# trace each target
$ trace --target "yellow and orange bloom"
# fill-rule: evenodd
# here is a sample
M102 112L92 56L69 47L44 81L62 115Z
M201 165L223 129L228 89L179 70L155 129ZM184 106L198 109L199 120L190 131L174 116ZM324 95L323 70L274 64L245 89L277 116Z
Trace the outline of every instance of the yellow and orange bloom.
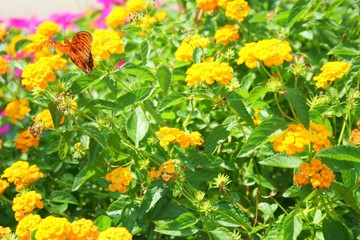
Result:
M134 12L138 12L144 10L146 5L146 1L144 0L130 0L126 2L126 6L129 12L136 11Z
M313 78L314 81L316 81L316 87L319 88L326 88L334 81L343 77L350 69L350 64L346 62L329 62L320 68L321 72L321 73Z
M16 228L16 234L19 238L21 240L30 240L31 234L33 230L37 229L41 221L42 220L40 216L35 214L29 214L19 221L19 222Z
M330 187L332 182L335 180L335 175L329 167L324 164L323 165L319 159L313 159L310 163L304 162L300 165L299 169L295 175L294 177L294 181L297 186L304 186L310 183L314 189L325 189Z
M35 208L36 207L40 209L43 208L43 203L41 202L42 196L34 191L30 191L14 198L13 200L13 204L12 209L15 213L15 218L18 222L19 221L24 218L27 214L31 213Z
M110 55L113 54L120 54L124 52L124 45L123 47L124 42L120 37L118 33L113 30L109 29L104 29L106 30L97 30L93 33L92 52L94 60L97 61L100 59L105 60L109 59Z
M2 240L6 240L10 239L11 233L11 229L8 227L4 227L0 226L0 239Z
M160 146L164 147L164 148L168 146L169 144L173 142L177 142L180 146L182 148L186 148L190 146L202 145L204 141L201 137L201 134L198 132L186 133L177 128L162 127L160 130L156 132L156 136L157 136L161 139L160 142Z
M245 64L248 68L253 69L257 67L257 61L263 62L265 66L280 66L285 61L290 62L294 56L291 53L292 50L290 45L287 41L283 41L276 39L268 39L264 40L257 42L252 42L247 44L242 48L240 49L239 53L239 57L237 61L237 65L238 64L246 63Z
M38 147L40 139L39 137L35 137L27 130L25 130L18 135L15 141L15 149L20 150L24 153L26 153L29 149L31 147Z
M310 134L308 130L301 124L290 124L287 130L283 133L275 137L273 147L276 152L285 152L290 155L294 155L294 154L303 152L305 148L310 142L309 137L310 139Z
M199 83L203 82L209 85L211 85L216 81L224 85L228 84L233 77L233 68L225 62L204 62L202 63L196 63L191 66L187 71L185 80L188 86L198 85Z
M17 120L23 120L28 112L32 111L31 110L29 106L29 102L26 100L15 100L13 101L8 103L5 108L5 115L10 118L14 124Z
M56 240L75 239L74 236L72 227L70 222L65 218L56 217L52 216L49 216L42 220L38 226L37 233L36 231L35 238L37 240L47 240L51 239Z
M226 8L225 16L231 19L242 21L243 21L245 17L247 17L250 11L250 8L247 2L243 0L233 0L235 1L231 1L226 4Z
M109 188L109 190L113 192L117 191L121 193L125 193L127 190L127 186L129 186L132 180L132 176L130 171L128 168L118 167L111 172L106 175L105 178L106 180L111 181L111 182L108 188Z
M128 230L126 228L122 227L111 227L107 229L99 234L99 236L98 240L120 240L118 239L125 240L132 240L132 236Z
M97 239L99 235L98 228L92 221L87 219L82 218L72 223L71 224L74 236L74 240L86 240Z
M215 32L215 36L214 37L216 41L216 43L220 43L226 46L230 42L232 42L240 38L240 36L238 33L238 29L233 25L229 25L226 25L220 28Z
M175 57L177 61L193 61L193 53L195 48L203 48L207 47L210 43L210 40L207 38L203 38L198 34L194 34L196 35L189 36L187 37L183 40L178 48L175 53Z
M161 164L159 170L155 170L155 168L152 168L149 175L150 175L151 180L158 179L162 176L163 180L168 181L174 176L175 176L175 167L174 165L175 161L171 159Z
M16 185L16 190L19 191L35 182L39 179L44 177L43 173L39 171L41 170L35 165L31 165L31 167L28 162L24 161L18 161L14 163L13 163L10 167L6 168L1 176L1 178L7 178L8 183L14 183L15 187Z
M218 6L217 0L196 0L197 5L201 10L205 11L209 11L211 12L217 8Z
M9 187L9 182L5 180L0 179L0 195L2 195L5 190Z
M110 28L115 28L117 27L125 24L127 19L129 15L129 11L126 7L122 6L115 6L108 15L105 20L106 25L112 27Z
M328 138L330 138L332 135L330 131L328 130L327 129L325 125L310 123L310 124L309 128L311 133L310 140L311 144L313 148L316 152L320 152L322 149L323 148L328 148L332 145L331 144Z
M360 131L358 129L354 129L351 133L350 137L349 138L349 139L352 143L356 145L360 145Z
M5 73L10 73L10 71L9 62L4 58L0 56L0 75L4 74Z
M54 128L54 124L51 113L49 109L46 109L42 111L32 120L36 123L41 121L43 123L44 129Z

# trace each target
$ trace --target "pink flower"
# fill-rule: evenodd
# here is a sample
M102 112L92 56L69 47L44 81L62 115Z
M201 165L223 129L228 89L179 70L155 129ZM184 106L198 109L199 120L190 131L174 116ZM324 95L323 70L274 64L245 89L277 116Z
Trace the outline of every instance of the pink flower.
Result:
M10 130L10 125L5 125L1 127L0 128L0 135L2 135L6 133Z
M106 7L110 6L112 4L116 4L123 5L125 4L123 0L98 0L96 1L102 4Z
M44 21L40 20L33 16L27 19L23 18L10 18L8 21L7 25L9 28L26 29L30 32L28 33L35 33L37 26L42 22Z
M83 15L82 13L63 13L59 14L55 13L50 16L50 20L55 22L62 26L62 27L65 31L68 27L70 30L74 30L78 28L77 27L74 23L74 21L84 16Z
M94 23L96 27L96 28L103 29L107 28L107 27L104 21L107 16L110 12L112 8L109 6L105 6L101 13L101 14L94 22Z
M14 71L14 75L21 78L22 76L22 70L18 69L15 69Z

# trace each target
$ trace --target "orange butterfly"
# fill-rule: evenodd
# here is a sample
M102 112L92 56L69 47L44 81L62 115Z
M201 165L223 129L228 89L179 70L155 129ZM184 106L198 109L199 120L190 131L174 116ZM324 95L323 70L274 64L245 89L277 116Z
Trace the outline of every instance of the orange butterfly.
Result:
M64 44L56 42L50 41L46 44L51 47L64 53L69 56L73 63L86 73L91 74L93 69L93 60L91 51L92 35L88 32L84 31L80 31L73 36L71 40L65 39Z

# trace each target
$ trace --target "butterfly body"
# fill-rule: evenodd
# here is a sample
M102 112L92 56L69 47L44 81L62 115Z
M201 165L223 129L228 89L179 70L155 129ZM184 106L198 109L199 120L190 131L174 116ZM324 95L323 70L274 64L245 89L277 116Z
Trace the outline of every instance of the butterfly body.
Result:
M64 43L54 42L51 41L47 43L47 45L68 55L72 62L82 70L86 73L91 74L94 66L93 61L91 50L92 37L90 33L85 31L81 31L76 33L71 40L67 39L64 40Z

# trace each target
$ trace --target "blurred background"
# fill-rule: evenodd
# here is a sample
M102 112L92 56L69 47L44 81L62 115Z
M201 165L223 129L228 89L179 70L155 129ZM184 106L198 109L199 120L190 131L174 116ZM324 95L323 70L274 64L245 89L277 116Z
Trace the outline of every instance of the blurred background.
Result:
M67 12L74 13L79 13L84 11L90 8L99 8L101 5L98 4L96 0L0 0L0 19L5 19L14 17L17 18L23 18L36 17L41 19L45 19L49 17L53 13L63 13Z

